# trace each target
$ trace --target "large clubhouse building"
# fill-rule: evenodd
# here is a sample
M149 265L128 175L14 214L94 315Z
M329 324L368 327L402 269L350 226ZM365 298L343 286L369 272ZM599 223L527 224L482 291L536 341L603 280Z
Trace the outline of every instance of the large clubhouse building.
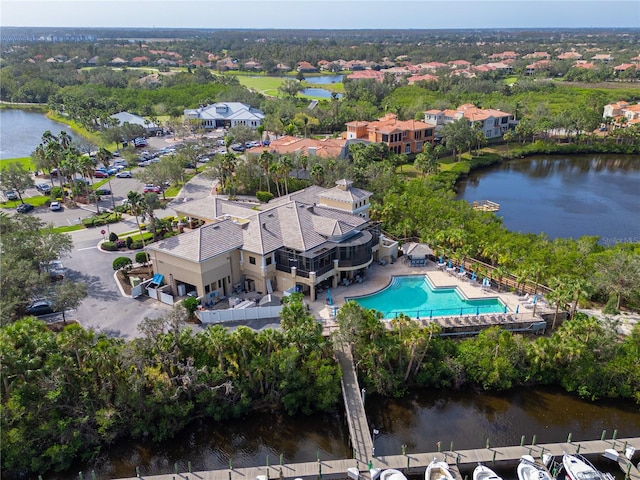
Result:
M371 142L382 143L388 146L389 150L395 153L402 154L411 154L421 152L425 143L433 143L435 130L436 125L415 120L399 121L396 114L388 113L376 121L356 121L347 123L346 140L352 140L359 139Z
M187 202L175 208L179 215L206 222L202 227L148 246L155 273L161 275L173 293L193 292L207 303L221 297L227 297L239 290L265 292L296 290L308 295L315 300L318 289L335 287L339 284L358 280L373 261L384 259L388 261L397 255L397 243L380 235L378 227L369 221L370 192L354 187L351 181L342 179L331 189L314 186L273 200L265 204L249 201L234 201L218 196Z
M192 109L188 109L184 110L184 118L186 123L196 124L206 129L229 128L241 125L254 129L260 126L264 120L265 116L263 112L248 105L238 102L223 102Z

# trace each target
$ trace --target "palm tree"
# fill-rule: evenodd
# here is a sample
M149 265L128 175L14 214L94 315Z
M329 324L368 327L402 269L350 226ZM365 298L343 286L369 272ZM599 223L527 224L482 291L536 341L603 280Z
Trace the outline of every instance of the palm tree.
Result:
M264 150L261 154L259 158L259 163L262 168L264 172L264 175L266 179L268 192L271 193L270 190L269 172L270 166L273 162L274 158L273 154L268 151L269 150ZM262 189L262 176L260 179L260 189Z
M111 152L103 147L101 147L96 155L96 160L104 166L108 170L110 167L110 163L112 156ZM108 179L109 189L111 193L112 205L113 209L115 209L115 202L112 189L111 182L111 175L108 175Z
M293 168L291 159L288 155L284 155L280 157L278 164L279 170L280 175L284 178L285 191L285 195L288 195L288 179L290 175L292 168Z
M315 163L311 168L311 176L314 180L314 184L319 185L321 185L323 181L324 177L324 168L322 164L320 163Z
M279 180L279 164L275 162L270 164L269 169L270 174L273 176L273 179L276 186L278 198L279 197L281 196Z
M139 218L143 216L144 209L143 207L144 199L143 195L137 192L133 191L129 191L127 195L127 199L129 204L130 212L134 215L141 239L144 250L145 246L145 243L140 224Z

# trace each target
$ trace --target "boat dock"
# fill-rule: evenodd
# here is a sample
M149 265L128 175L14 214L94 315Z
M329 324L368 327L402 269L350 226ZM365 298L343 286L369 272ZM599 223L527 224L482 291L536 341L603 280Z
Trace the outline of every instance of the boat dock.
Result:
M372 437L369 428L364 407L364 399L365 391L360 389L351 352L350 345L345 342L336 342L336 356L342 370L342 376L341 380L343 397L345 409L350 436L351 445L353 449L354 459L365 464L374 454Z
M326 479L324 480L347 479L347 469L356 469L360 472L359 479L369 480L369 465L383 469L392 468L400 470L409 475L423 474L428 464L435 458L447 462L459 478L459 471L456 467L471 466L481 463L491 465L517 463L522 455L529 454L538 459L544 454L558 456L564 453L578 453L584 455L603 455L604 451L610 448L622 450L628 446L640 449L640 437L612 440L600 440L489 448L455 451L422 453L374 457L370 459L370 464L354 459L333 460L279 465L268 465L255 467L191 472L177 472L169 474L132 477L125 480L135 480L139 478L154 480L259 480L300 478L310 480ZM631 467L628 480L640 480L640 475L637 469Z
M497 212L500 208L500 204L487 200L480 200L472 202L472 207L476 210L484 211L489 212Z

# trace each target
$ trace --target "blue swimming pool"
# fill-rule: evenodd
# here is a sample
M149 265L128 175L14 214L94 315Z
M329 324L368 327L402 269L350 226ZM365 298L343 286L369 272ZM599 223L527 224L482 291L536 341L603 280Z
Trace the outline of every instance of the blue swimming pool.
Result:
M381 312L385 318L393 318L402 313L413 318L425 318L441 316L484 314L506 312L506 306L499 298L491 298L470 300L465 298L457 288L434 288L426 275L412 276L394 276L388 286L378 292L364 296L346 298L346 300L352 300L369 309L373 309Z

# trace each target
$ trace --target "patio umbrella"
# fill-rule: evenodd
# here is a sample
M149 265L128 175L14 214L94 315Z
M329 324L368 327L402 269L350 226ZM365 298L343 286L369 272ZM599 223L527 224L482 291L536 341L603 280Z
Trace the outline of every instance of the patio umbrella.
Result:
M519 305L520 307L519 303L516 308L515 313L518 314L519 312Z
M473 283L476 279L476 274L477 273L473 272L471 277L471 281L473 281Z
M460 273L464 273L465 271L464 267L465 266L461 265L459 271Z
M333 305L333 302L331 294L330 289L327 289L327 301L328 305Z
M444 263L442 254L439 258L439 263L443 264Z

